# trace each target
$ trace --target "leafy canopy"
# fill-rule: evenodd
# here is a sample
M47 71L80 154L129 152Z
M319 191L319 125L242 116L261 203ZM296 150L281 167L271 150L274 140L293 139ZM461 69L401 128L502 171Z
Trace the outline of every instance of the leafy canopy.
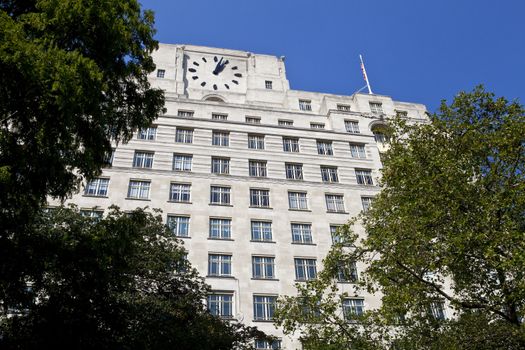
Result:
M150 88L146 75L155 69L150 53L158 46L154 39L153 14L149 11L142 11L137 0L28 0L24 1L0 1L0 113L0 204L2 208L13 208L43 202L47 195L63 197L77 188L81 175L89 178L98 174L105 158L111 153L110 140L128 140L136 128L147 126L163 111L164 101L163 91Z
M32 257L41 265L45 273L29 281L24 296L15 308L9 311L19 313L0 322L0 347L7 349L73 348L77 349L217 349L248 348L255 337L264 337L263 333L236 323L225 322L207 312L203 301L210 289L185 258L186 252L158 216L140 209L126 214L113 207L105 218L96 220L82 216L76 209L59 208L43 214L35 221L31 236L33 251Z
M90 178L96 176L111 150L110 140L125 140L131 137L133 130L148 125L163 111L164 101L163 91L150 88L146 75L155 68L150 54L158 45L154 39L153 14L149 11L142 11L136 0L36 0L11 1L0 1L0 273L0 301L6 304L14 300L25 287L25 279L43 273L33 255L34 247L30 246L34 216L46 202L47 196L63 198L77 190L82 177Z
M429 123L413 125L402 119L393 121L390 148L384 155L381 183L382 190L373 203L372 208L339 232L353 248L335 246L325 261L325 269L313 283L298 287L300 299L293 297L283 299L277 323L284 325L288 332L301 331L305 343L316 344L313 348L326 349L325 345L333 343L341 348L454 349L517 349L525 347L525 164L525 115L523 105L493 96L479 87L470 93L460 92L451 104L442 103L439 113L432 115ZM339 264L362 263L366 266L356 287L356 294L372 292L382 296L382 306L377 310L370 310L356 323L344 322L341 316L338 288L334 278ZM315 300L323 300L318 307L326 310L317 321L309 323L291 307L300 300ZM446 306L447 320L438 320L430 310L441 302ZM361 225L367 235L358 235L353 229Z

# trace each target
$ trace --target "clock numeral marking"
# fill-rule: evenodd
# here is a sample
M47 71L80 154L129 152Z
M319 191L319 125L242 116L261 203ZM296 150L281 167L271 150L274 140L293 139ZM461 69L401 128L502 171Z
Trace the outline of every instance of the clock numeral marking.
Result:
M192 76L193 81L194 80L196 80L200 77L196 76Z
M191 72L196 72L196 69L192 68L189 68L188 71Z
M231 89L230 88L228 84L224 84L224 85L227 89Z
M233 83L237 85L240 83L236 80L232 80Z
M200 84L203 88L206 84L206 82L203 82Z
M213 86L214 91L215 90L217 90L217 86L215 83Z
M235 73L234 75L237 77L242 77L242 74L240 73Z
M218 61L217 56L214 56L214 62L217 62Z
M195 66L199 66L199 63L194 61L193 63Z
M234 66L230 69L235 70L239 69L238 68L237 66Z
M205 57L202 57L202 59L204 62L208 62L207 61Z

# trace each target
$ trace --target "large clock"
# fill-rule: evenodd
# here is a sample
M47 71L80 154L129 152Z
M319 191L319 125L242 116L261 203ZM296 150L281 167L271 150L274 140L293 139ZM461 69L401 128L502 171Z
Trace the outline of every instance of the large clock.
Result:
M189 57L187 63L187 79L190 80L204 88L207 88L215 90L229 90L241 84L243 79L245 78L244 67L244 62L242 61L230 59L222 56L197 56L195 57Z

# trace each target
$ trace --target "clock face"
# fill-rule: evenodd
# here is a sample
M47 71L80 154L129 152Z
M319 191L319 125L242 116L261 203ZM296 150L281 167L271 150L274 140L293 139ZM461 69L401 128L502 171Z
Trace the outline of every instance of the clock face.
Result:
M187 80L203 88L226 91L233 89L242 84L246 74L244 71L245 63L242 61L233 59L218 55L212 56L199 56L189 57L187 61Z

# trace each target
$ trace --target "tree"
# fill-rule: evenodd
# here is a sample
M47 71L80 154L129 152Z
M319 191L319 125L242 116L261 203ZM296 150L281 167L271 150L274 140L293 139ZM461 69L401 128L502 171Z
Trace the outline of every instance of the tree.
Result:
M0 301L5 304L15 301L25 287L25 280L41 273L33 264L30 227L34 216L46 202L47 196L63 198L77 190L82 179L96 176L111 150L111 141L128 140L135 129L147 126L164 110L164 96L162 90L152 89L147 80L147 74L155 69L150 53L158 46L154 39L153 14L149 11L142 11L137 0L69 0L65 1L45 0L26 0L22 1L0 1L0 295Z
M263 333L236 323L225 322L207 312L203 301L209 291L203 280L185 259L186 252L158 216L141 209L126 214L114 207L105 218L98 220L84 217L75 209L59 208L39 216L34 223L32 239L33 257L46 273L31 281L26 291L26 299L9 312L16 314L1 321L0 347L7 349L69 348L76 349L217 349L248 348L254 337L264 337Z
M516 102L509 102L477 87L473 92L458 94L449 106L443 101L438 113L430 116L430 123L414 125L399 119L391 123L392 131L390 149L384 154L381 183L382 189L370 209L341 230L340 234L353 248L335 246L325 260L325 269L316 281L298 287L299 296L283 299L278 315L278 324L282 324L288 332L300 331L305 342L314 348L325 349L330 342L340 348L453 349L520 349L525 347L525 115L523 106ZM356 261L364 262L367 266L356 286L356 293L367 291L382 294L382 306L377 310L370 310L353 323L344 322L340 309L341 302L334 279L338 267ZM315 302L322 313L316 322L307 322L294 306L305 300ZM359 221L366 232L366 237L358 236L353 228ZM447 307L447 319L442 319L441 306Z
M146 75L155 69L150 53L158 46L153 37L153 14L149 11L142 12L136 0L107 0L99 1L77 0L60 1L44 0L28 1L0 1L0 137L0 205L4 208L11 208L30 200L37 203L45 201L47 195L62 197L76 189L82 175L89 178L98 174L105 158L111 153L110 140L128 140L136 128L148 126L164 109L164 98L161 90L151 88Z

